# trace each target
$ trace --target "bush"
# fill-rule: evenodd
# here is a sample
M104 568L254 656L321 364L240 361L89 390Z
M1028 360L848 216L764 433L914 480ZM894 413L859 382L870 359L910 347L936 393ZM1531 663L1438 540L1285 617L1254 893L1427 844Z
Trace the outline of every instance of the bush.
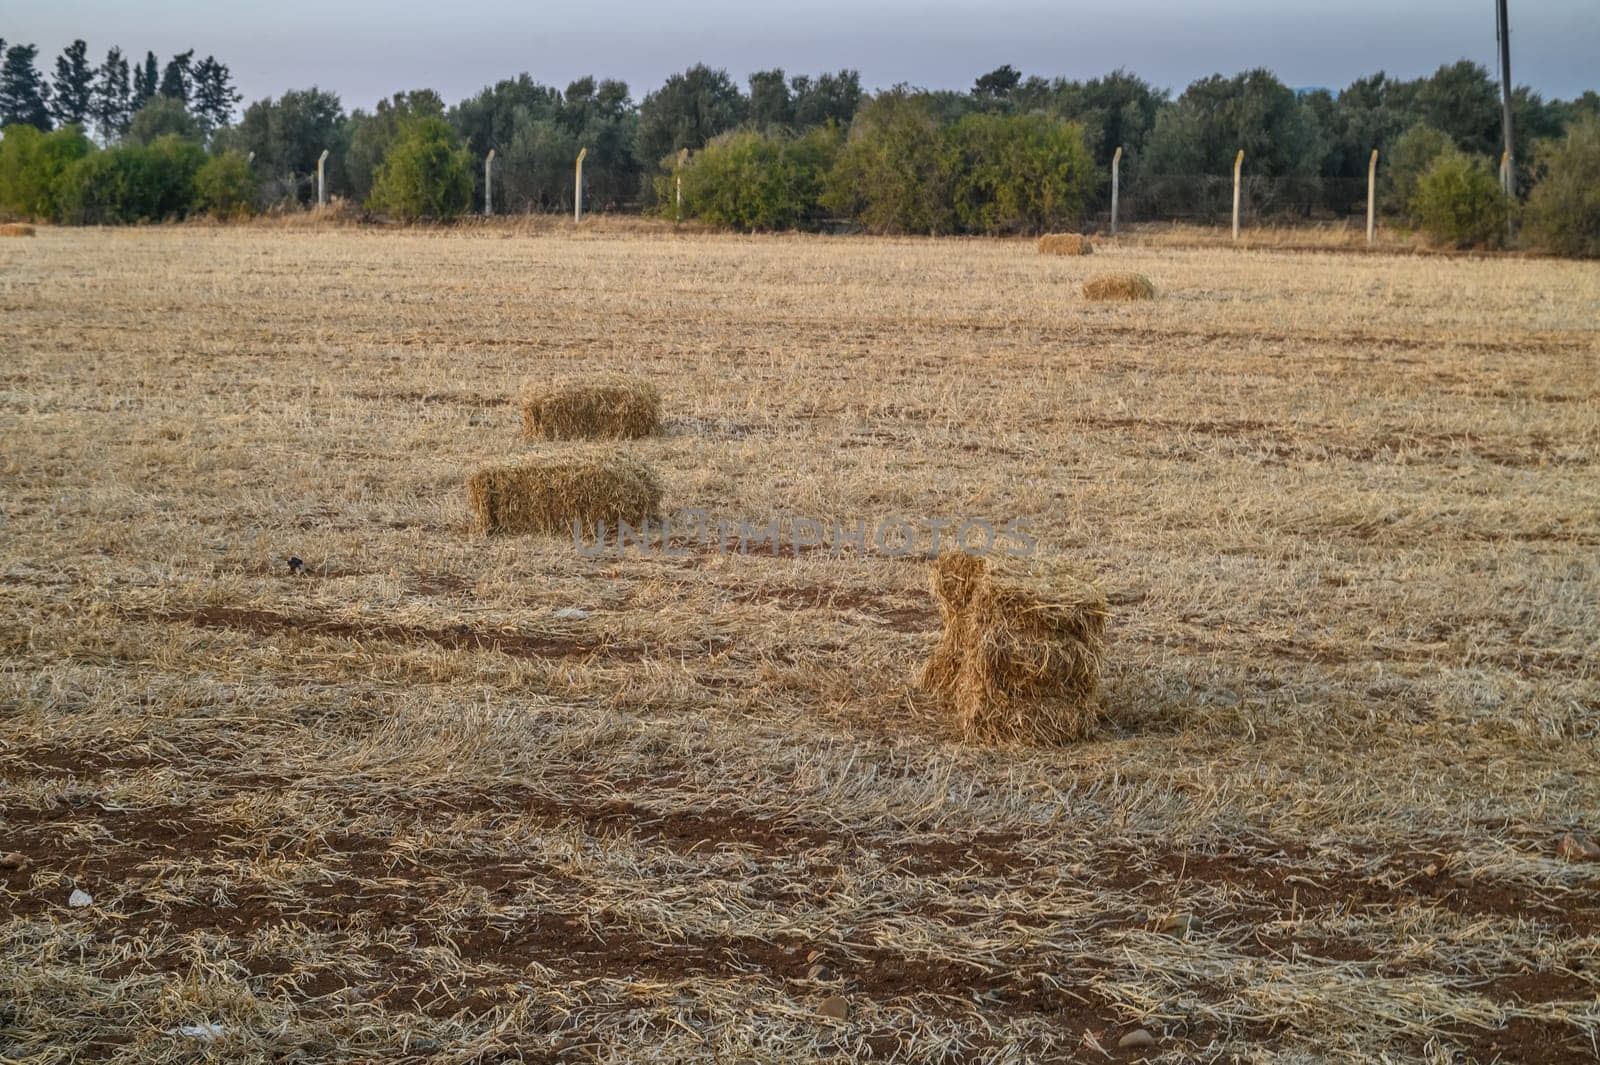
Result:
M1440 154L1419 180L1410 208L1423 230L1438 240L1458 247L1499 246L1504 240L1507 222L1506 199L1497 179L1484 160L1450 149Z
M1382 206L1387 213L1404 216L1414 224L1416 220L1411 208L1420 178L1442 153L1455 148L1448 135L1419 121L1400 135L1379 162L1383 193Z
M195 178L206 161L205 152L196 144L169 134L147 146L129 145L92 153L78 160L61 175L56 185L57 217L60 221L79 224L126 224L162 221L184 217L195 201Z
M748 130L724 135L710 142L683 171L684 208L688 214L714 224L748 231L802 228L814 224L819 215L818 202L838 148L839 134L830 127L819 127L798 138L779 132L764 134ZM663 196L663 202L670 205L673 198Z
M250 215L255 209L256 181L246 156L236 151L225 151L212 156L205 161L194 175L194 209L222 219Z
M429 116L408 121L386 154L377 174L369 204L372 209L406 221L453 218L469 208L474 187L472 162L453 130L444 119Z
M1038 113L1021 115L971 114L945 131L943 164L949 176L956 223L964 231L991 234L1024 232L1037 233L1074 224L1081 219L1094 183L1093 166L1080 126Z
M62 174L91 151L92 145L79 127L70 125L46 134L30 125L13 125L6 128L0 143L0 208L9 213L40 220L52 218L57 214L56 187Z
M954 218L945 175L940 166L941 121L931 98L898 88L880 94L860 108L828 180L822 199L824 207L840 215L855 218L874 233L945 233L954 231Z
M1549 250L1564 255L1600 257L1600 116L1582 116L1569 127L1564 138L1541 145L1537 157L1541 176L1531 191L1527 207L1527 233L1536 243Z

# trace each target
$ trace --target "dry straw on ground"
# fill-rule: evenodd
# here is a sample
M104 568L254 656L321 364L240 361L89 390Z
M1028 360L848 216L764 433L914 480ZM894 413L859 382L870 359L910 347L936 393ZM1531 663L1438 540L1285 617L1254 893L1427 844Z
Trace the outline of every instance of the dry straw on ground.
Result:
M654 385L641 379L622 375L607 375L595 377L572 377L549 380L530 379L524 382L520 396L524 433L529 439L607 439L644 437L656 431L660 422L660 396Z
M1092 254L1093 246L1087 236L1075 233L1055 233L1041 236L1038 242L1038 253L1046 255L1079 256Z
M952 703L963 735L970 741L1064 744L1084 737L1098 719L1097 690L1107 608L1104 594L1060 564L950 552L940 557L932 568L932 585L945 626L939 642L923 669L922 685Z
M36 229L31 223L10 223L0 224L0 237L30 237L35 235Z
M659 517L662 491L658 477L643 463L618 453L590 457L532 460L480 469L468 480L468 492L477 530L487 533L571 533L575 524L586 532L594 532L602 521L612 528L624 521L636 529Z
M1082 290L1084 297L1091 300L1145 300L1154 298L1155 290L1151 281L1140 273L1115 273L1095 277L1084 283Z

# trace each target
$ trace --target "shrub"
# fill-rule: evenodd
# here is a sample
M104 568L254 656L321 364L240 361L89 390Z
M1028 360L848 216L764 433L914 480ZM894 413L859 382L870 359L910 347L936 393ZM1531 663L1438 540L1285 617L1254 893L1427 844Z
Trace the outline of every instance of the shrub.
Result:
M709 143L683 171L684 206L687 213L712 223L748 231L802 228L815 222L824 181L837 153L839 135L830 127L819 127L797 138L781 132L766 134L748 130L723 135Z
M1541 145L1537 156L1541 177L1531 191L1527 207L1527 234L1537 243L1548 250L1566 255L1600 257L1600 116L1582 116L1569 127L1564 138Z
M129 145L92 153L78 160L59 177L56 188L57 216L60 221L82 224L125 224L161 221L184 217L195 201L195 177L207 160L199 145L168 135L147 146Z
M1383 210L1392 215L1401 215L1415 223L1411 205L1419 180L1440 154L1455 147L1448 135L1419 121L1402 133L1379 161Z
M246 156L236 151L224 151L208 158L194 174L194 209L221 218L238 217L253 213L256 193L256 180Z
M1420 178L1411 202L1411 211L1424 231L1439 241L1459 247L1498 246L1503 242L1507 223L1507 205L1498 181L1484 160L1450 149L1440 154Z
M981 113L968 115L944 132L943 162L951 189L956 223L963 231L993 234L1022 232L1035 233L1072 224L1082 218L1093 184L1093 166L1080 126L1039 113L1011 115Z
M932 99L899 88L882 93L861 107L827 181L821 203L830 211L859 220L869 231L889 233L949 233L956 229L946 173L940 166L941 118Z
M445 119L429 116L408 121L386 154L377 174L369 204L373 209L406 221L453 218L469 208L474 187L472 161Z
M53 218L57 213L56 188L60 176L78 160L89 154L93 146L78 126L66 126L49 133L42 133L32 125L13 125L7 127L0 142L0 208L10 213L37 219Z

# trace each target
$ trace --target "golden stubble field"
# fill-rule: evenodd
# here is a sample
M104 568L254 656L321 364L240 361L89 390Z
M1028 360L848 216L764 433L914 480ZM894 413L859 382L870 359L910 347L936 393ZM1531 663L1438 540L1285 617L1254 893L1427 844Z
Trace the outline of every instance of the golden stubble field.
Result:
M0 244L0 852L0 1061L512 1061L1584 1060L1600 1032L1600 863L1583 860L1584 832L1600 829L1600 474L1600 267L1577 263L1111 246L1086 259L1039 258L1029 242L683 236L602 221L598 228L387 232L264 228L59 231ZM473 536L462 484L475 466L528 452L511 399L524 377L592 370L639 372L664 391L667 432L629 447L662 474L670 503L729 519L1027 519L1045 551L1095 572L1112 604L1103 729L1064 750L968 748L910 682L938 629L923 562L854 553L581 556L569 540ZM1086 275L1130 268L1152 277L1161 296L1146 304L1086 304Z

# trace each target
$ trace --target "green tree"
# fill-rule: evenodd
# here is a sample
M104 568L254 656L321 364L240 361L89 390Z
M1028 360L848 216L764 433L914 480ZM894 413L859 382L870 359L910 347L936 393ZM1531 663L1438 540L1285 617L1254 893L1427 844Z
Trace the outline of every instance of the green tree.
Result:
M149 145L161 137L172 136L196 143L204 142L204 129L180 99L159 95L145 103L131 119L126 139L137 145Z
M1008 99L1021 83L1022 75L1009 63L976 78L972 92L973 96L985 101L996 101Z
M793 122L793 112L788 83L784 72L781 68L753 72L748 79L750 89L748 114L750 123L758 129L788 128Z
M308 90L291 90L275 100L271 98L256 101L246 108L238 124L217 139L217 147L255 154L254 167L261 180L267 200L297 199L304 201L314 194L313 176L318 158L323 150L342 154L346 123L338 96L314 87ZM337 156L331 160L330 185L336 193L347 188Z
M1437 240L1457 247L1498 246L1504 241L1507 218L1507 205L1498 181L1485 159L1450 148L1439 154L1419 179L1411 203L1411 210L1422 229Z
M377 174L390 148L415 119L426 117L442 118L446 112L443 101L435 91L425 89L396 93L388 100L380 100L372 115L358 109L348 119L344 168L351 191L355 197L364 201L371 195Z
M1125 156L1123 167L1128 168L1139 158L1165 100L1165 93L1154 89L1149 83L1125 70L1119 69L1107 75L1081 83L1059 80L1051 86L1046 109L1083 127L1086 140L1097 165L1108 169L1117 148L1122 146ZM1043 103L1044 93L1036 89L1031 93Z
M147 101L156 95L159 87L159 73L157 57L148 50L144 62L134 68L132 110L137 111Z
M1414 104L1418 119L1447 134L1462 151L1499 157L1502 137L1501 126L1501 106L1497 83L1482 65L1464 59L1452 64L1445 65L1418 85Z
M438 117L422 117L408 121L387 154L378 172L369 204L375 210L406 221L454 218L470 207L473 188L471 159L448 122Z
M1217 74L1192 83L1172 106L1158 115L1148 148L1148 164L1153 173L1222 175L1230 172L1237 151L1243 149L1252 174L1276 177L1293 174L1316 174L1320 168L1315 136L1294 94L1268 70L1256 69L1227 78Z
M1381 202L1386 213L1400 215L1415 223L1411 207L1420 178L1440 155L1456 148L1448 135L1422 122L1417 122L1396 139L1386 156L1380 155L1380 174Z
M252 212L256 193L256 182L249 163L244 155L236 151L230 150L211 155L194 175L195 209L220 218L238 217Z
M91 115L93 80L93 70L87 61L87 44L81 39L76 39L55 60L55 74L52 87L51 113L57 125L75 125L85 128Z
M640 108L637 136L637 156L652 163L674 155L682 148L697 150L717 135L735 127L745 118L746 101L725 70L713 69L701 64L669 77L663 86L645 97Z
M92 146L78 125L70 125L45 133L30 125L16 124L6 128L0 142L0 207L11 213L37 219L50 219L56 214L56 184L61 175L76 161L89 153Z
M962 231L978 233L1034 233L1071 226L1080 222L1094 184L1093 162L1084 143L1082 127L1039 113L1023 114L977 114L966 116L945 132L942 160L953 199L955 222Z
M111 143L125 136L132 116L131 89L129 65L119 48L112 47L100 67L95 81L91 108L98 133L104 142Z
M1563 255L1600 257L1600 117L1584 114L1573 121L1561 140L1542 143L1537 156L1539 179L1532 189L1528 200L1525 232L1543 247Z
M193 67L191 110L199 122L204 133L208 138L216 131L231 124L234 108L241 100L240 94L234 89L229 68L208 55Z
M190 96L192 72L192 61L194 50L190 50L173 56L163 70L158 91L161 96L178 100L187 105Z
M48 131L51 127L48 103L48 89L35 64L38 49L34 46L18 44L6 50L0 69L0 128L18 124L30 125L41 131Z
M843 69L835 73L822 73L814 78L806 75L795 76L790 81L791 124L794 129L801 130L832 123L844 128L848 127L860 106L863 96L858 71Z

